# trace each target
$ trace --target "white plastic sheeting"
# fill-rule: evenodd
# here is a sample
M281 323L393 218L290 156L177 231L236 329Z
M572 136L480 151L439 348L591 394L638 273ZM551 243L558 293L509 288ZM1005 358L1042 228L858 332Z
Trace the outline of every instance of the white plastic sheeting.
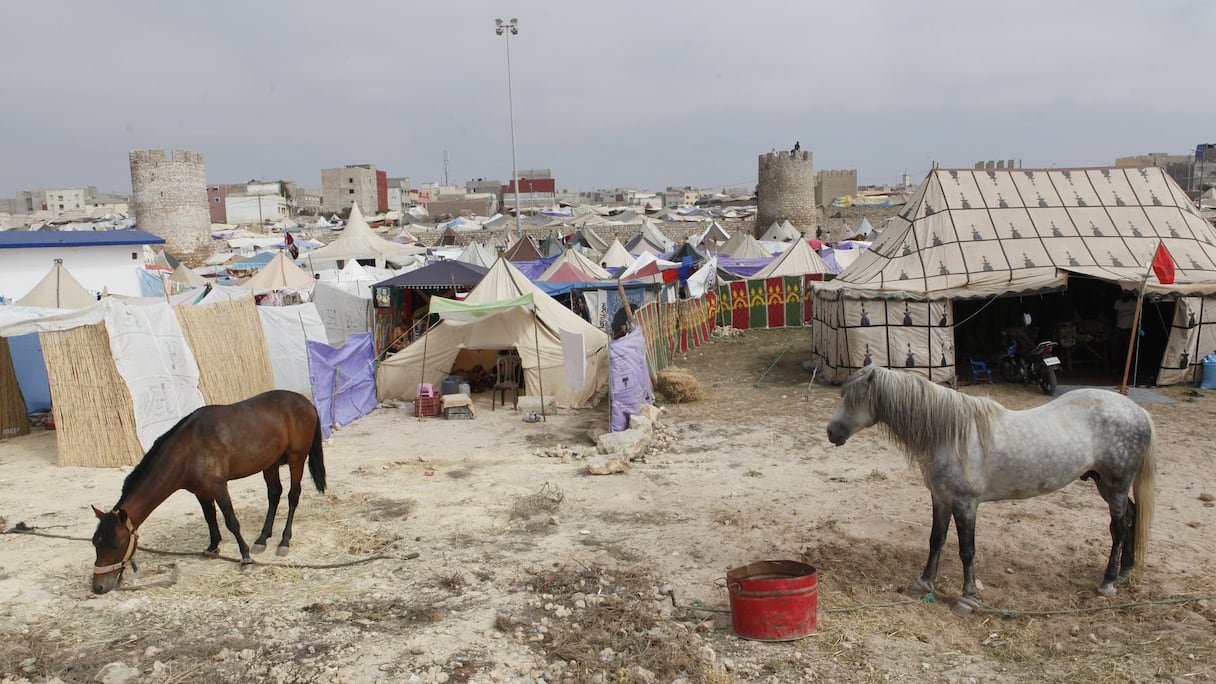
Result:
M323 323L327 336L327 343L331 346L338 347L344 344L349 335L368 332L371 328L373 316L370 288L371 280L363 283L336 282L332 283L318 282L314 288L312 300Z
M311 303L280 307L260 306L256 308L261 320L271 362L275 388L294 391L312 399L306 340L328 344L326 329L315 305Z
M106 298L102 302L103 317L109 337L111 352L118 372L126 382L133 404L137 436L144 450L150 449L156 439L184 417L205 403L199 387L199 370L172 307L166 301L147 303Z

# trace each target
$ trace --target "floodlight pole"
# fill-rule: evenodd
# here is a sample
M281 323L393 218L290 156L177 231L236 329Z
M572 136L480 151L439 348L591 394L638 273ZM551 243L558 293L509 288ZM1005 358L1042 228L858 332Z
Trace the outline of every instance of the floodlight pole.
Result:
M496 35L504 36L506 40L506 54L509 112L512 160L512 185L514 190L515 206L515 224L517 237L522 238L520 194L519 189L519 179L517 169L515 132L513 110L513 96L510 55L510 36L518 34L518 23L516 17L504 22L501 18L495 19L496 27Z

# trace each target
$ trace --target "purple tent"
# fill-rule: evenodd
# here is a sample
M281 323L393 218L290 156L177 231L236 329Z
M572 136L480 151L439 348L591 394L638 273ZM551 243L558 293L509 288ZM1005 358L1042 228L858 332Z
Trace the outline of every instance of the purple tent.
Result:
M636 328L622 337L609 342L609 359L611 408L610 431L615 432L622 431L628 428L629 416L639 413L642 404L654 404L654 398L649 371L647 367L645 341L640 328Z
M752 276L773 261L774 257L758 258L736 258L719 255L718 264L719 268L745 278Z
M374 376L374 361L375 355L372 333L349 334L346 342L340 347L335 348L323 343L307 341L307 346L310 380L314 401L320 420L323 437L327 439L335 426L346 425L368 413L377 406L377 400Z

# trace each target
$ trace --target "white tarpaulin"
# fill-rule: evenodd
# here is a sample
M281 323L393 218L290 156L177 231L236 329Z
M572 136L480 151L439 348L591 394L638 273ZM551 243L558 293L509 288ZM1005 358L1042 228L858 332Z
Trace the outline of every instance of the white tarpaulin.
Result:
M146 452L156 439L185 416L206 403L199 388L199 370L172 307L166 302L143 303L106 298L102 302L103 315L116 368L125 381L132 399L138 439Z
M364 284L358 283L336 282L332 283L318 282L312 292L312 302L316 308L326 330L327 342L330 346L338 347L342 345L350 334L364 333L371 329L373 314L369 283Z
M294 391L311 398L312 394L306 340L328 344L326 330L315 305L311 303L281 307L259 306L257 310L261 320L271 362L275 388Z
M566 383L571 389L580 390L585 388L586 368L585 338L582 333L568 330L564 328L559 328L559 333L563 355L565 360Z

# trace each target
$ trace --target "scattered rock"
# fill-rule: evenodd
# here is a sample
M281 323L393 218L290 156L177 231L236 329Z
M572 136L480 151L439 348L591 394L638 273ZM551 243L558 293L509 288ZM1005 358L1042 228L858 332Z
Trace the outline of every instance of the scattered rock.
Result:
M142 674L140 669L128 665L120 661L116 661L108 664L101 668L95 678L104 684L122 684L139 678Z
M641 430L630 429L619 432L606 433L598 437L596 450L600 454L621 456L627 461L642 456L649 442L649 436Z
M629 460L621 455L613 454L598 457L588 460L587 465L587 473L594 475L603 475L627 472L629 465Z

